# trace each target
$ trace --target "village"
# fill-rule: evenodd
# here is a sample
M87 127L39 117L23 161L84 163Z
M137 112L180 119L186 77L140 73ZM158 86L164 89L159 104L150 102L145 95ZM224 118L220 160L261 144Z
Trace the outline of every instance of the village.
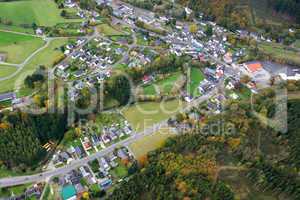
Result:
M120 71L124 73L129 69L138 68L143 68L153 62L163 54L170 54L176 57L187 56L192 60L204 64L202 68L189 67L188 73L181 75L180 71L171 72L167 77L157 72L146 74L139 78L138 84L144 96L154 96L173 93L187 105L191 105L199 100L201 103L186 111L179 112L182 116L174 115L167 118L167 125L174 134L194 128L190 122L182 119L186 118L199 122L208 114L217 114L222 112L224 102L229 99L234 100L249 98L259 90L269 86L271 77L278 73L281 80L299 80L300 75L297 69L292 67L276 69L271 62L252 61L242 62L248 53L248 49L235 47L228 40L228 35L230 31L211 22L195 20L196 30L193 30L192 25L177 21L174 27L170 27L165 24L173 19L166 16L157 16L151 12L138 9L125 3L106 0L97 0L98 5L105 5L113 8L112 24L124 27L115 34L107 34L104 28L94 29L95 33L89 37L77 37L64 46L65 59L54 67L53 71L56 78L70 85L72 89L68 93L68 98L74 102L80 97L80 92L85 88L94 88L98 84L102 84ZM31 187L22 196L9 199L22 199L35 195L39 198L42 194L41 188L48 193L65 200L79 199L86 195L95 193L103 195L108 194L121 182L128 180L135 170L138 158L126 142L140 133L147 132L138 130L126 115L113 109L97 115L96 119L85 122L72 130L77 137L64 139L47 164L45 170L57 170L89 158L89 162L79 165L65 174L52 177L46 185L33 187L35 191L30 193ZM0 94L0 102L10 102L13 108L25 103L14 92ZM272 42L271 39L254 33L249 33L241 30L235 33L238 37L249 35L257 41ZM78 9L78 16L96 21L99 16L97 12ZM173 92L173 88L163 89L164 80L169 79L167 84L176 85L180 77L186 82ZM78 7L74 0L65 0L64 5L71 8ZM51 152L54 145L50 142L43 146L47 151ZM191 9L186 8L186 15L193 13ZM150 88L158 85L159 90ZM210 96L202 101L205 96Z

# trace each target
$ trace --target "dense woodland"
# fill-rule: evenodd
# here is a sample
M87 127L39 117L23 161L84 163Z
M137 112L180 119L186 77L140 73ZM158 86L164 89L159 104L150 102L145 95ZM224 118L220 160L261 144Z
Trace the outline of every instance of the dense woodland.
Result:
M46 114L36 115L19 112L15 112L13 113L9 113L1 114L0 119L0 135L1 133L0 142L0 158L3 163L9 168L25 169L29 166L33 168L41 161L46 157L46 151L41 146L50 141L57 142L61 140L63 136L66 129L66 116L62 114Z
M277 12L285 13L295 18L298 23L300 23L300 1L298 0L268 0L268 2L269 6L274 8Z

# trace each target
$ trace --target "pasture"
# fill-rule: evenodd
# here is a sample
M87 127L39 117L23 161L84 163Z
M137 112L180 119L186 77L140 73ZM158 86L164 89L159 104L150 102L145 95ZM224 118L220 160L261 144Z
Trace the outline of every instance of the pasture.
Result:
M146 95L151 95L166 94L170 93L175 86L176 86L175 82L179 79L180 75L180 72L176 72L165 78L161 80L154 82L149 85L147 85L143 87L144 93Z
M60 16L61 10L58 9L56 3L52 0L20 0L22 1L0 2L0 18L3 19L8 20L14 25L23 25L25 24L31 26L33 22L40 26L53 26L58 23L74 21L75 20L69 20L64 18Z
M147 102L137 103L131 106L127 107L126 107L121 111L124 116L136 131L142 131L146 128L162 121L167 119L180 111L183 106L184 108L184 102L178 99L175 99L175 100L159 102Z
M37 54L25 65L23 69L18 72L13 78L6 80L0 81L0 93L1 93L14 90L16 87L19 88L23 86L23 82L26 77L34 72L39 66L39 65L43 65L47 67L52 67L54 62L58 57L63 55L63 54L59 49L59 47L67 43L67 39L56 39L52 41L51 42L48 47L44 49Z
M0 78L2 78L10 75L14 73L17 69L17 68L12 66L0 65Z
M13 63L20 63L22 62L36 50L44 44L44 41L40 38L27 35L24 35L7 32L0 31L0 53L4 53L6 56L6 62Z

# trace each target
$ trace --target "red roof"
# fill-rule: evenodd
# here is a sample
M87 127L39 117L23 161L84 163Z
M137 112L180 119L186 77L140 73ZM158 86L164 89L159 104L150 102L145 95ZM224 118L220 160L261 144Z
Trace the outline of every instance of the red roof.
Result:
M149 81L150 80L150 76L145 75L143 78L143 81Z
M247 64L247 68L249 72L250 71L252 73L254 73L262 69L262 64L258 62L257 63L253 63Z

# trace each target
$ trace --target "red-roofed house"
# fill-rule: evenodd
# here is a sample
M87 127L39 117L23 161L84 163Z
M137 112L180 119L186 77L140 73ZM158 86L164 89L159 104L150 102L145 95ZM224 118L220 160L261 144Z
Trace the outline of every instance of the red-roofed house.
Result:
M245 64L245 66L246 70L251 73L255 73L261 70L262 68L262 64L259 62L253 62L255 63L251 63Z
M144 75L143 79L143 83L146 84L150 83L152 80L152 76Z

